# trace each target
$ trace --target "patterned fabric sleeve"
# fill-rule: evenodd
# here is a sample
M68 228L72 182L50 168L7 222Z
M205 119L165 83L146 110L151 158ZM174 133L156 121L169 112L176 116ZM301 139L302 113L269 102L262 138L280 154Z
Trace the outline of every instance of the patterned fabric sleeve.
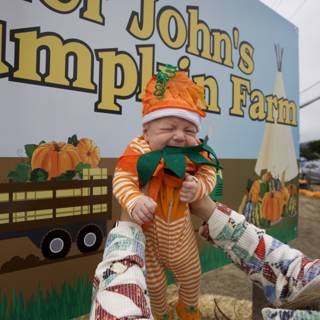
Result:
M262 230L246 222L244 216L217 202L217 207L208 221L199 230L201 236L214 245L221 248L228 254L232 261L248 274L251 279L262 287L266 298L273 304L277 306L292 302L296 298L311 284L320 284L320 259L311 260L303 255L300 251L296 250L268 235Z
M265 308L262 311L263 319L266 320L319 320L320 318L320 311L304 310L279 309Z
M94 277L92 301L90 316L90 320L144 319L153 319L150 309L150 302L147 293L145 278L145 239L141 227L134 223L126 222L118 222L116 227L112 229L108 235L104 252L103 259L97 266Z

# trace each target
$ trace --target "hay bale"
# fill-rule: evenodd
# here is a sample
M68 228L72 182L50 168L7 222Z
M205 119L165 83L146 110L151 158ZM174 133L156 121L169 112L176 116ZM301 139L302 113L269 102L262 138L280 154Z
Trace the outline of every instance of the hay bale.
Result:
M247 300L242 300L227 296L207 294L200 295L199 306L203 320L223 319L226 320L228 319L233 320L247 320L252 319L252 302ZM170 285L167 291L168 301L170 308L174 309L176 303L178 299L178 294L176 285Z

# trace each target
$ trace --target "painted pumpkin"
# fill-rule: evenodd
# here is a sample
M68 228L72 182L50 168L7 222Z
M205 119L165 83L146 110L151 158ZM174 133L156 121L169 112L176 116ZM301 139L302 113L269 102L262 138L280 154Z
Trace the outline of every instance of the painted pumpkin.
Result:
M31 165L33 170L39 168L43 169L48 172L48 179L58 176L63 173L69 170L74 170L76 166L80 161L80 157L76 149L73 145L69 144L52 142L53 143L47 143L41 144L37 147L33 153L31 161Z
M290 196L288 188L284 186L282 186L280 190L280 191L282 195L283 206L286 205L287 205L288 201Z
M100 151L98 147L96 145L93 140L86 138L81 138L76 146L76 149L80 157L82 163L90 164L92 168L93 168L97 167L99 163L101 158L100 155Z
M277 221L281 217L283 206L283 196L280 191L274 191L270 192L267 192L264 196L262 203L262 214L265 219L272 222Z
M259 199L260 189L260 182L259 180L255 180L252 185L249 194L249 198L253 203L257 203Z

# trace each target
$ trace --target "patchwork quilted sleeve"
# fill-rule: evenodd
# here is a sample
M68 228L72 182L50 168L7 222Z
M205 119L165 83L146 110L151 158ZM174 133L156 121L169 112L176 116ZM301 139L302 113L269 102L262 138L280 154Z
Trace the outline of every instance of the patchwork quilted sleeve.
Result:
M306 257L299 251L266 234L265 231L260 229L246 221L244 216L221 204L217 203L217 207L207 222L203 224L199 231L201 236L214 245L221 248L229 255L230 259L249 275L250 279L261 286L267 299L272 303L277 306L293 301L310 282L320 281L320 259L312 260Z
M97 265L94 278L91 310L90 315L90 320L104 320L127 319L153 319L150 309L150 304L145 279L145 239L141 227L133 223L127 222L118 222L117 226L110 231L107 239L102 262Z

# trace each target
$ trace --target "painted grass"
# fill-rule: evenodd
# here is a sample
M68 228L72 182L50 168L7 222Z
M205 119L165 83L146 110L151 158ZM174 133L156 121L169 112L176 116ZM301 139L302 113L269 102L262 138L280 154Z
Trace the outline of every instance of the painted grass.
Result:
M267 230L267 233L285 243L287 243L292 240L293 240L297 237L298 215L297 215L293 217L283 217L279 223L271 227Z
M92 283L87 276L83 276L75 281L73 285L70 285L66 283L61 287L60 294L55 288L50 291L46 291L45 295L40 287L37 293L33 295L27 302L21 293L19 293L14 289L12 293L12 303L8 304L8 297L4 294L0 292L0 320L65 320L74 318L89 312L90 308L92 288Z

